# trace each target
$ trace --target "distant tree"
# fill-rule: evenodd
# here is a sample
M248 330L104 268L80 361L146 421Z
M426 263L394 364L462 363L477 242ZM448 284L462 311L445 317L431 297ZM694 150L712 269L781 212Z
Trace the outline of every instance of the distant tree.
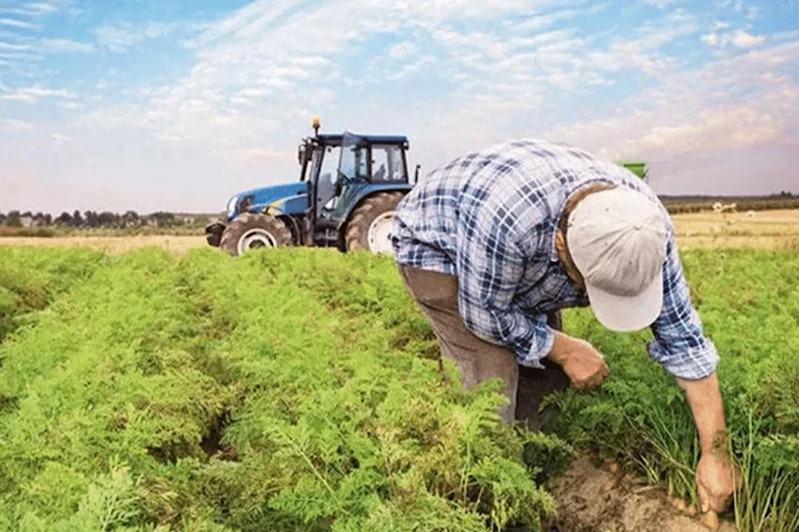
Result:
M141 220L137 212L130 210L126 211L121 218L121 223L122 227L127 228L135 228L141 226Z
M63 226L72 226L74 221L72 216L67 212L62 212L55 220L55 224Z
M117 227L119 218L117 214L108 211L104 211L96 216L97 225L103 227Z
M175 217L174 213L160 211L151 214L150 218L154 220L158 228L172 227Z
M72 223L74 227L80 227L84 226L84 221L82 216L79 210L75 210L72 216Z
M22 225L20 212L18 210L14 210L9 212L6 218L6 225L10 227L21 227Z
M6 216L4 213L0 212L0 225L4 225L6 220Z
M91 228L95 228L98 227L98 216L96 212L87 209L84 213L85 221L85 225Z
M47 226L51 224L52 218L49 214L46 214L40 211L32 216L32 225L38 227Z

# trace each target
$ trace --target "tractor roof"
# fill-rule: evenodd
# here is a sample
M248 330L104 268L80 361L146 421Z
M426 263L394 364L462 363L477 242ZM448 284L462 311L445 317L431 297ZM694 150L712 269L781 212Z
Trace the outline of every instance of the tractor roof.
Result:
M358 134L357 136L362 138L371 143L382 144L404 144L408 143L408 138L404 135L382 135ZM318 138L326 144L341 144L344 134L319 133Z

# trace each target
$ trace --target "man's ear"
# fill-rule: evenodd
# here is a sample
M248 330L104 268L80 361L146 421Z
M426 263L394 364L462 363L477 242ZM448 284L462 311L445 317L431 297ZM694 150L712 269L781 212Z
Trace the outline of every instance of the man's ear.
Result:
M567 274L581 289L584 285L584 280L581 274L573 262L569 252L565 236L561 229L557 229L555 233L555 246L559 256L561 263Z
M561 229L557 229L555 235L555 245L556 249L561 257L567 254L567 250L565 237Z

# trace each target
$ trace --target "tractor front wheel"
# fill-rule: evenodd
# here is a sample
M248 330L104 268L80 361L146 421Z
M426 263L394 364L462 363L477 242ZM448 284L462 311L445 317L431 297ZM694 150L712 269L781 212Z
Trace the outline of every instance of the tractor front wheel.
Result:
M345 241L346 251L364 250L376 254L387 254L391 252L390 232L392 228L395 208L405 195L400 192L381 192L367 198L353 213L347 225Z
M238 256L250 249L265 247L292 246L293 245L291 232L287 225L281 220L271 215L256 213L243 213L227 225L220 239L220 248L233 256Z

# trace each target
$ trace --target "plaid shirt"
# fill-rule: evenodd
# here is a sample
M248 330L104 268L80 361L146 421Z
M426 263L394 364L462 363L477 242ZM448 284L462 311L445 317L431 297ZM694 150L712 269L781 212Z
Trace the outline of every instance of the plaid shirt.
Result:
M650 356L674 376L690 379L702 378L713 372L719 359L713 344L703 333L702 324L692 304L676 246L673 226L667 212L651 189L632 173L617 164L597 158L586 151L562 144L536 140L517 140L460 157L435 170L418 183L397 208L391 238L397 263L459 276L459 309L466 326L478 337L495 344L509 346L520 364L542 369L540 359L549 354L555 333L547 324L546 314L563 308L589 306L586 296L575 287L560 263L553 238L565 203L572 192L592 181L608 182L643 192L660 204L670 234L664 272L664 299L662 312L651 327L655 339L646 346Z

